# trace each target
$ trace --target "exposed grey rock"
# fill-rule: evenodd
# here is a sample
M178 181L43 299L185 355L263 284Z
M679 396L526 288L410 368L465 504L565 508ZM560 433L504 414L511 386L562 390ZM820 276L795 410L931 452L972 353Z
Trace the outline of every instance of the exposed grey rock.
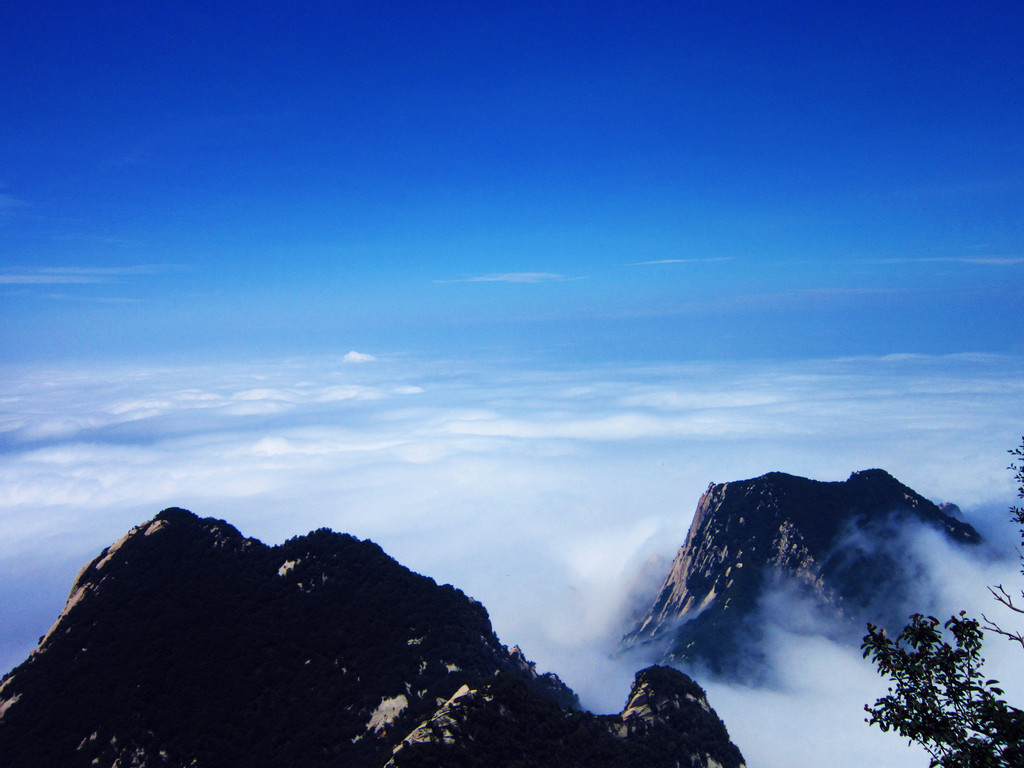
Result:
M744 764L739 750L730 740L726 727L711 708L702 688L680 671L666 667L652 667L637 673L624 710L616 715L594 715L585 712L563 713L546 700L525 696L522 684L510 678L489 682L475 688L463 687L396 747L386 768L425 768L429 766L514 765L535 768L583 768L605 765L621 768L663 766L698 768L741 768Z

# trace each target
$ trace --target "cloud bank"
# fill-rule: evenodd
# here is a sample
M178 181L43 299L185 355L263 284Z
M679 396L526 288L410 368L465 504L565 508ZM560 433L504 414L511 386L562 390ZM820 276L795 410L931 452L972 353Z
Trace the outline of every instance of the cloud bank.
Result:
M10 619L0 631L0 667L20 662L58 614L77 568L133 525L174 504L225 520L270 544L324 525L373 540L402 563L441 582L453 583L485 604L504 643L519 643L541 668L557 670L595 710L621 708L637 659L609 660L646 564L667 562L684 539L697 500L708 483L749 478L775 469L825 480L845 479L851 471L881 466L930 499L957 502L984 532L1013 538L1003 519L1014 492L1005 451L1019 443L1024 414L1024 366L1016 359L982 356L902 356L795 362L541 368L456 360L420 361L378 354L375 365L352 365L335 356L202 367L9 367L0 378L0 601ZM833 758L839 742L853 764L918 765L896 738L867 730L860 709L880 682L855 652L803 635L778 641L798 649L805 663L789 672L788 690L760 691L707 683L713 701L753 766L844 764ZM965 607L990 606L984 583L1016 583L1013 562L1000 573L966 563L961 580L944 586ZM841 716L821 738L808 736L807 723L829 720Z

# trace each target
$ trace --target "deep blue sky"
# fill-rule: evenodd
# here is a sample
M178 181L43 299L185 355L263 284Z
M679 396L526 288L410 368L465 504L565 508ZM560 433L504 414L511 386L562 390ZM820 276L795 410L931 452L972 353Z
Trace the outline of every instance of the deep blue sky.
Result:
M1024 281L1024 15L1016 3L641 3L509 3L154 4L73 2L54 7L13 2L0 11L0 318L5 332L3 360L274 354L349 350L546 355L591 358L795 357L902 352L1020 352Z

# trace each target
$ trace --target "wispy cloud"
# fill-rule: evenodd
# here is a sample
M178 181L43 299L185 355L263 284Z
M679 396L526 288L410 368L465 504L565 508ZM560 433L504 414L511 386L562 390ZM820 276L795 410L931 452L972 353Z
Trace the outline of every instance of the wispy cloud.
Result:
M373 355L353 350L344 355L343 361L347 363L362 363L375 361L377 358Z
M542 272L510 272L508 273L496 273L484 275L442 280L438 280L439 283L486 283L490 282L513 283L536 283L580 279L556 273Z
M0 215L26 206L27 202L8 194L4 193L0 193Z
M50 237L54 242L67 243L93 243L107 246L128 247L140 248L144 246L141 241L128 239L121 237L91 233L76 232L72 233L55 233Z
M902 294L910 293L913 289L882 287L870 288L825 288L798 290L785 290L768 293L738 293L695 298L663 304L656 304L622 313L620 317L665 317L708 314L719 314L735 310L743 311L806 306L834 302L838 303L862 297Z
M703 263L723 262L732 260L732 257L710 257L706 258L665 259L630 263L629 266L646 266L659 265L680 264Z
M106 297L82 296L65 293L51 293L44 294L46 298L57 301L81 302L95 304L136 304L143 303L143 299L127 297Z
M1004 255L992 255L988 256L965 256L898 258L876 259L867 260L869 263L882 264L936 263L954 263L987 266L1012 266L1024 264L1024 256Z
M93 275L56 274L45 272L36 273L8 273L0 274L0 284L40 285L53 284L89 284L107 282L108 279Z
M0 274L0 284L37 285L68 284L92 284L113 282L120 278L139 275L153 274L176 268L168 265L137 265L122 267L49 267L36 269L10 270Z

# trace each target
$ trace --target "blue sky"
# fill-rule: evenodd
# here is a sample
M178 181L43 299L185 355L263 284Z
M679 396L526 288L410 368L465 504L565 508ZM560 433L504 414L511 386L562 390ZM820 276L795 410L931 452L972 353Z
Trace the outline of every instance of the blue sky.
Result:
M617 709L634 670L607 661L642 563L672 558L706 485L780 470L828 481L880 466L930 499L955 502L994 542L1007 541L1006 507L1016 496L1004 451L1019 444L1024 422L1024 55L1024 16L1015 3L515 3L151 4L65 2L57 8L18 2L0 6L0 631L0 673L22 660L59 612L76 571L129 528L173 504L223 519L271 543L325 525L376 541L405 564L483 600L502 639L563 676L595 709ZM862 707L880 682L853 651L789 636L801 659L787 691L711 689L712 698L752 766L921 765L923 757L864 725ZM984 584L1019 582L1014 557L966 563L932 543L959 578L942 583L935 610L991 610ZM1024 693L1017 656L997 676Z
M7 361L77 357L239 355L371 347L429 353L544 354L588 359L819 356L840 353L1018 351L1024 264L1022 109L1021 14L1010 4L771 4L727 3L612 4L377 3L285 5L209 4L161 6L62 4L61 13L20 3L0 11L5 83L0 123L0 286Z

